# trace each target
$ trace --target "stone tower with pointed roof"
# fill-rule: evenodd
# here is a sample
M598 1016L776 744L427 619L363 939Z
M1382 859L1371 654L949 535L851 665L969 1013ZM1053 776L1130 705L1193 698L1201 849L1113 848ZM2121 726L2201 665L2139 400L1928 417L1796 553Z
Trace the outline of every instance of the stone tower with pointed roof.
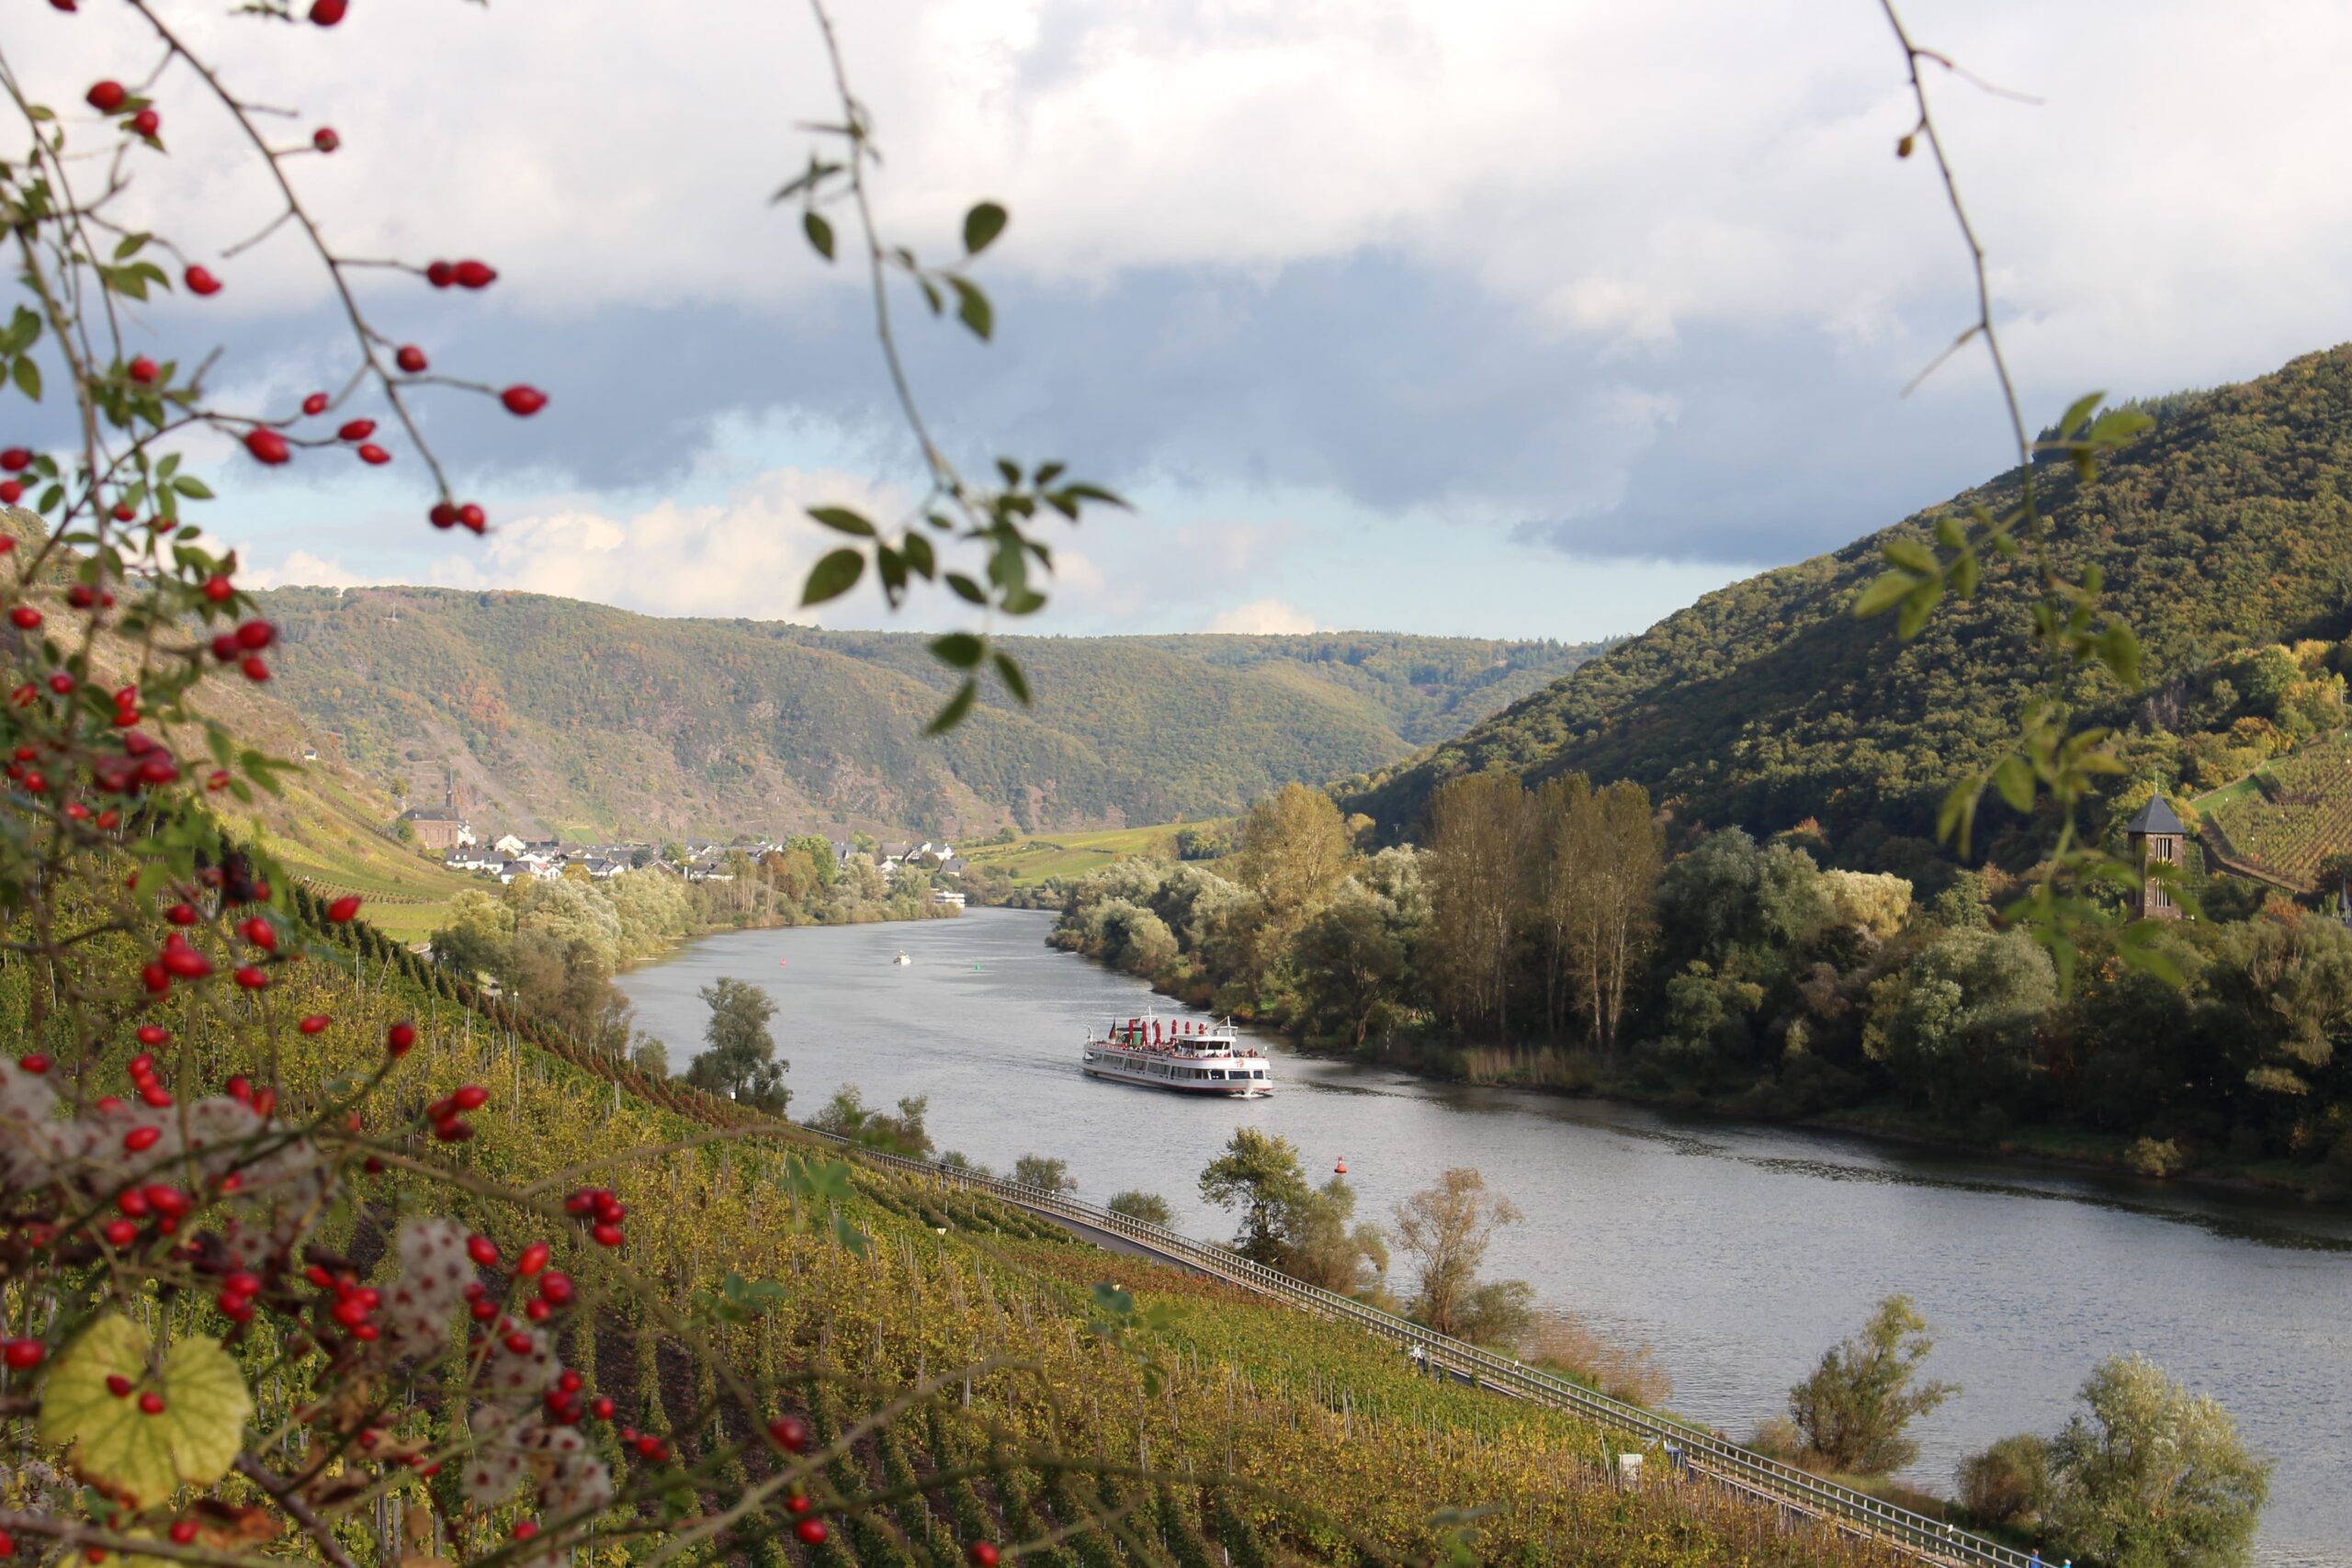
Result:
M2160 791L2126 823L2128 852L2141 874L2132 899L2134 917L2177 920L2183 914L2169 887L2148 872L2153 862L2163 862L2177 867L2183 863L2186 829Z

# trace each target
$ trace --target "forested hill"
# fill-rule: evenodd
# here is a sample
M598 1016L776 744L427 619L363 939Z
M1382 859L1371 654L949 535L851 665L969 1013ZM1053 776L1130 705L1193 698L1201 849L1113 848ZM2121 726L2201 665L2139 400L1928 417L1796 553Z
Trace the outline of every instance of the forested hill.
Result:
M1814 817L1835 831L1871 819L1892 833L1927 833L1951 778L2006 743L2030 670L2022 637L2029 585L2016 566L1992 571L1972 604L1947 603L1913 643L1898 642L1892 616L1859 623L1849 613L1855 592L1879 573L1881 544L1901 533L1923 537L1935 518L1980 500L1999 510L2015 499L2014 472L1841 550L1747 580L1706 597L1451 741L1340 791L1345 808L1370 812L1390 834L1415 832L1431 790L1462 773L1503 766L1531 780L1579 769L1597 780L1633 777L1675 806L1679 819L1771 830ZM2342 636L2352 594L2352 508L2344 491L2352 466L2352 346L2303 356L2255 382L2147 404L2158 422L2085 488L2063 462L2039 468L2054 505L2056 553L2071 570L2095 560L2145 646L2144 671L2156 686L2244 645ZM2077 695L2124 721L2143 712L2111 685L2085 681Z
M1037 829L1226 815L1290 781L1342 778L1400 759L1457 716L1484 715L1573 668L1590 649L1561 644L1344 634L1293 637L1012 638L1039 698L1028 711L998 695L942 739L922 733L952 687L918 635L821 631L774 623L660 618L539 595L408 588L280 589L263 601L288 645L274 689L364 773L409 782L415 800L438 805L444 765L457 766L483 818L528 829L632 836L805 828L830 822L967 835L1007 824Z

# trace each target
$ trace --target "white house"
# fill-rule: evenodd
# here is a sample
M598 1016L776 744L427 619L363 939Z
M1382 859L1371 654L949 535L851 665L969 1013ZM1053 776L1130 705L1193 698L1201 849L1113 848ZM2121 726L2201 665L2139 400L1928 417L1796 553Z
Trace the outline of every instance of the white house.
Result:
M511 831L495 840L490 847L503 856L510 859L521 855L527 847L527 843Z

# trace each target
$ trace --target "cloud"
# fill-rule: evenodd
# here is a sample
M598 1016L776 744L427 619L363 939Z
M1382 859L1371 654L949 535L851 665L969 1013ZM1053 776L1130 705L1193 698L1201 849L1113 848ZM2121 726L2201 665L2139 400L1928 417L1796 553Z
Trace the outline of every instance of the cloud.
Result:
M799 609L803 581L819 556L841 542L808 521L805 510L811 504L846 505L879 519L894 517L906 507L907 498L854 474L784 468L739 487L721 502L695 506L663 501L623 516L608 515L588 502L555 506L503 523L479 546L435 561L430 580L442 587L512 589L594 601L655 615L730 616L820 624L825 615Z
M1983 367L1965 355L1909 400L1898 389L1969 317L1969 281L1933 171L1892 151L1912 117L1894 42L1867 6L1828 17L1811 0L873 0L841 17L851 68L889 158L876 186L890 232L943 260L974 197L1005 199L1013 223L975 271L998 299L997 341L983 347L901 294L900 334L940 438L977 470L1005 451L1164 498L1247 489L1315 495L1367 521L1437 519L1384 534L1402 576L1505 534L1588 560L1758 561L1827 548L1984 477L2007 461ZM539 383L555 401L527 423L446 392L424 400L432 438L506 526L473 560L443 569L677 605L751 600L783 614L797 594L744 585L806 564L809 529L764 526L771 500L700 500L717 457L727 485L785 468L914 480L854 270L820 265L766 197L803 155L831 93L803 15L751 0L703 0L691 27L662 26L628 0L571 0L559 27L531 6L361 6L334 33L192 12L182 25L254 96L334 121L344 150L285 164L331 235L353 254L488 258L503 276L479 296L372 273L357 284L384 330L461 377ZM2152 393L2253 375L2335 337L2352 313L2352 190L2333 164L2352 127L2335 63L2352 51L2352 12L2313 0L2223 13L2189 0L2146 0L2120 29L2106 8L1920 2L1921 40L2042 101L2028 106L1930 73L1978 227L1991 248L2012 359L2034 419L2093 387ZM135 345L192 360L225 336L235 347L216 379L273 412L350 365L318 267L291 227L220 266L229 288L133 319ZM210 257L270 220L277 198L192 80L175 69L162 83L171 159L141 154L119 214ZM54 103L133 56L126 7L68 17L33 7L11 39L11 67ZM1227 556L1160 531L1159 578L1102 554L1110 599L1152 611L1190 593L1193 563ZM439 536L392 546L311 547L356 573L416 576ZM319 515L338 515L335 471L308 453L284 475L232 470L248 494L316 484ZM413 527L429 495L383 511ZM388 477L421 483L405 448Z
M341 561L323 558L307 550L297 548L278 558L276 563L248 569L243 574L246 586L256 589L299 586L345 588L365 585L385 580L350 570Z
M1203 629L1210 633L1265 635L1296 635L1311 633L1320 629L1313 615L1280 600L1266 597L1212 615Z

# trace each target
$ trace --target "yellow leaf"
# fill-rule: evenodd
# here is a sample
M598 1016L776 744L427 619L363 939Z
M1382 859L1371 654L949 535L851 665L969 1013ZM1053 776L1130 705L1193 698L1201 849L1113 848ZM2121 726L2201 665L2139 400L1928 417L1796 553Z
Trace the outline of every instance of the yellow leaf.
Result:
M74 1446L74 1467L89 1483L142 1508L165 1502L182 1483L207 1486L225 1476L240 1450L253 1404L235 1362L215 1339L201 1336L184 1337L166 1354L159 1373L150 1374L148 1335L128 1318L115 1314L92 1323L61 1357L45 1380L40 1406L40 1429L45 1441ZM109 1377L128 1380L131 1392L119 1395L108 1385ZM142 1405L142 1395L159 1395L164 1407L152 1413Z

